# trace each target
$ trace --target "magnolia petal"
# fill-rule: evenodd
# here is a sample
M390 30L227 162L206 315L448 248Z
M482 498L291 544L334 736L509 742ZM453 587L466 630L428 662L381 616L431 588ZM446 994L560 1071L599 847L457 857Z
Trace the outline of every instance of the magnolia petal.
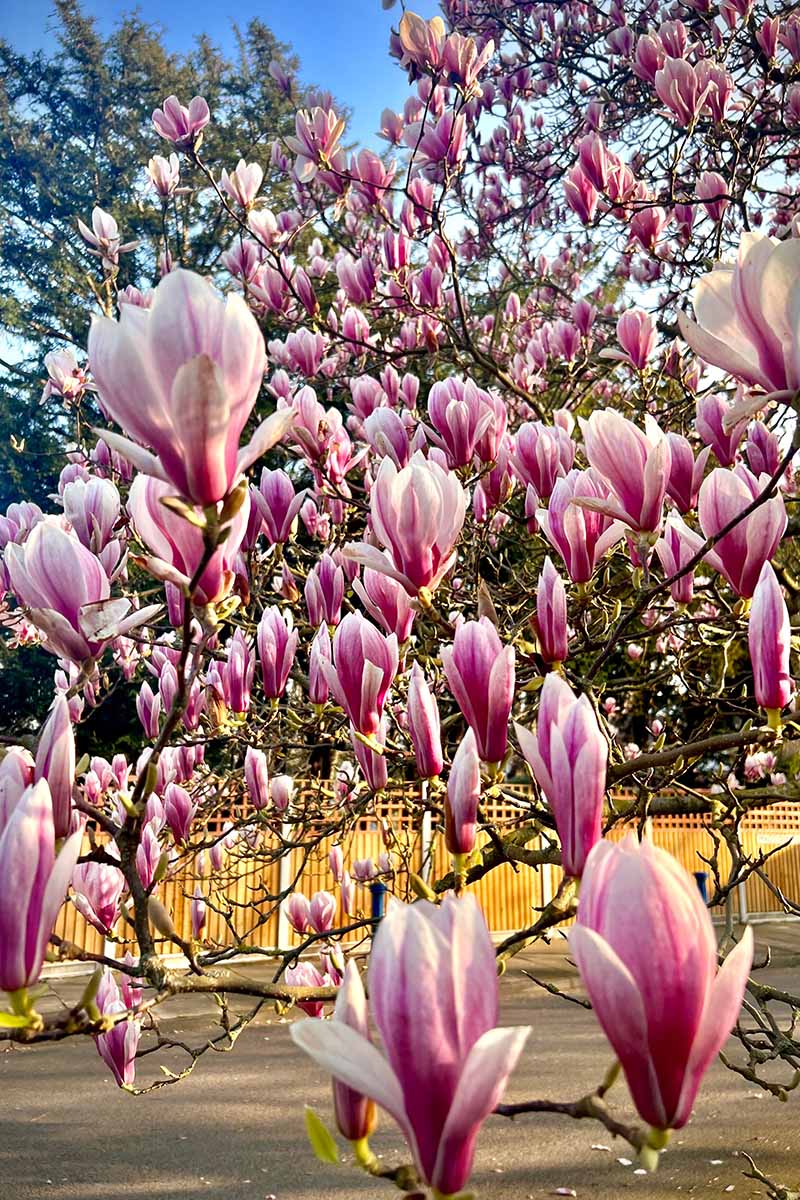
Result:
M482 1123L501 1099L509 1076L516 1064L530 1031L530 1027L495 1028L483 1034L472 1047L465 1062L441 1136L431 1184L445 1195L451 1195L461 1190L469 1178L475 1141Z
M402 1092L398 1081L385 1058L368 1039L342 1022L331 1023L309 1018L297 1021L290 1026L290 1035L295 1044L305 1051L317 1064L339 1081L375 1101L393 1117L407 1135L408 1126Z
M237 458L237 473L242 474L270 449L280 441L290 429L295 416L295 411L291 407L283 410L278 410L262 421L255 431L249 443L240 449Z
M713 1059L723 1046L739 1016L744 992L752 963L754 942L752 927L748 926L739 944L728 954L711 987L687 1067L682 1092L672 1124L676 1128L682 1127L688 1120L702 1077Z
M590 997L597 1018L622 1065L637 1109L642 1117L657 1128L666 1128L667 1120L659 1084L648 1049L648 1025L642 997L631 973L607 942L593 930L576 924L568 933L570 948Z
M106 429L93 429L93 433L105 442L111 450L127 461L143 474L153 476L165 482L170 482L158 458L148 450L126 437Z
M351 543L345 544L341 552L343 557L349 560L359 562L364 566L387 576L399 582L411 596L415 596L418 590L404 574L395 568L384 552L378 548L367 543Z

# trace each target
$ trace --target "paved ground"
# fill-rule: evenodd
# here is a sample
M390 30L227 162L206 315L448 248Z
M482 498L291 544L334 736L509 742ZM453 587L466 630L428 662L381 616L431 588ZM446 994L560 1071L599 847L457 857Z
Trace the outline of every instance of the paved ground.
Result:
M392 1200L401 1193L344 1165L335 1168L316 1163L306 1145L301 1123L304 1102L329 1115L328 1080L291 1044L284 1022L270 1015L244 1034L232 1054L206 1054L189 1080L142 1098L131 1098L117 1089L89 1041L0 1051L0 1200L273 1200ZM716 1064L705 1082L695 1117L666 1154L656 1176L636 1175L636 1166L620 1163L628 1151L595 1125L552 1116L523 1117L513 1123L490 1117L479 1144L474 1184L481 1200L537 1200L572 1188L579 1198L665 1200L680 1194L704 1199L729 1195L738 1200L764 1195L763 1188L743 1178L744 1162L735 1151L746 1150L773 1177L800 1188L799 1097L782 1105ZM506 1097L510 1100L543 1097L574 1099L597 1083L611 1056L590 1012L544 993L517 971L502 981L504 1023L531 1024L534 1032ZM769 939L777 952L764 977L797 990L800 973L800 926L760 928L759 941ZM168 1027L195 1045L208 1027L199 1001L190 1000L174 1011ZM571 988L574 974L560 952L527 956L525 969ZM401 1142L385 1118L372 1144L389 1161L401 1161ZM141 1065L140 1078L157 1078L165 1055L154 1055ZM624 1088L618 1084L618 1102L629 1117ZM59 985L65 995L75 994L76 983Z

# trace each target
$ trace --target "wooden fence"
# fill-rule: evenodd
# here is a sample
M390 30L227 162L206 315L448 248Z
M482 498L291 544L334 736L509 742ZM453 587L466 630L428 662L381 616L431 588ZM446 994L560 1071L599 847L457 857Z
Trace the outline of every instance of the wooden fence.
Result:
M298 941L271 897L291 885L308 896L323 888L340 897L327 863L331 839L322 840L303 864L300 851L294 851L278 862L259 862L232 852L222 869L199 880L209 901L203 939L208 946L288 947ZM409 895L409 870L436 880L451 868L442 833L421 818L422 806L406 803L421 796L408 790L376 801L371 812L360 818L342 844L346 868L358 859L377 859L386 849L383 830L390 829L392 854L396 872L391 891L406 899ZM497 933L521 929L535 921L535 910L544 906L556 892L561 876L560 868L502 864L469 888L478 896L490 928ZM800 902L800 804L785 803L747 813L739 830L744 853L754 856L781 848L766 866L771 880L786 897ZM652 817L646 830L655 844L668 850L690 871L709 870L706 861L716 852L708 814ZM198 877L193 865L175 872L159 886L158 896L170 912L180 936L187 942L191 936L190 903ZM737 890L736 902L741 916L783 913L779 897L753 874ZM104 940L67 901L60 915L55 932L89 952L103 953ZM526 785L508 785L507 799L487 805L486 817L502 832L519 824L532 791ZM337 925L345 925L370 912L369 889L357 885L357 917L339 911ZM120 941L105 944L105 953L121 957L131 945ZM723 842L717 856L723 880L731 862ZM120 919L114 933L121 939L125 937L126 923ZM626 829L618 825L610 835L615 839L624 836ZM364 936L358 930L346 936L350 942ZM528 845L536 848L540 841L534 838ZM489 841L485 832L479 844Z

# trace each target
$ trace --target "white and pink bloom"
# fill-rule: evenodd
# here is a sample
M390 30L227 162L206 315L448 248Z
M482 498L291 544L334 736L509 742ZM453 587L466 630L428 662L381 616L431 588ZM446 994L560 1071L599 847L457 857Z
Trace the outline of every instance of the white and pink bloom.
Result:
M660 528L671 460L669 443L655 422L647 416L645 433L619 413L607 409L594 411L583 426L585 452L590 464L605 480L612 492L612 497L606 500L579 499L581 506L598 511L623 522L638 533L652 534Z
M639 1115L655 1130L679 1129L688 1122L702 1078L738 1018L753 953L752 927L747 928L741 940L717 972L717 942L710 915L690 874L666 852L630 834L619 844L601 841L589 857L583 876L578 921L569 934L570 946L599 1021L620 1062Z
M624 525L596 509L582 506L581 500L606 503L611 495L609 487L598 472L591 469L586 471L571 470L564 478L557 479L554 485L548 508L535 508L536 521L549 542L562 558L571 580L579 585L590 581L599 561L624 535Z
M794 394L800 387L800 336L796 316L800 299L800 239L790 238L783 241L757 233L743 233L735 264L720 263L697 283L693 296L695 321L679 313L681 333L692 349L708 363L729 373L741 381L766 393Z
M750 657L753 669L755 700L767 712L772 722L779 722L779 713L789 702L793 689L790 672L791 629L788 609L775 573L770 563L764 562L753 596L749 618L748 635Z
M291 422L291 409L275 413L261 422L248 446L239 450L240 437L258 396L266 361L263 335L241 296L221 297L205 278L178 268L157 285L150 309L125 304L119 321L95 316L89 333L88 358L105 409L127 436L104 432L106 442L141 471L167 483L185 499L202 507L217 502L228 494L244 470L282 437Z
M460 742L449 772L445 804L445 843L451 854L459 857L469 855L475 847L477 828L477 815L481 792L480 760L474 732L470 727Z
M343 553L373 569L394 576L413 597L422 590L433 591L455 563L455 545L465 519L467 496L456 476L417 451L407 466L399 471L389 456L382 460L370 495L372 525L377 538L390 553L391 562L373 545L348 543Z
M202 141L202 131L211 118L208 105L204 98L196 96L190 101L188 107L181 104L176 96L172 95L165 100L161 108L155 109L152 115L153 125L158 133L177 147L184 149L197 149Z
M553 813L561 845L562 862L566 875L580 877L590 851L600 839L608 757L608 746L588 696L577 698L567 682L557 674L551 672L546 678L542 689L535 734L515 722L516 734L524 755Z
M257 645L265 696L271 700L277 700L285 690L296 653L299 633L292 626L291 614L288 614L288 621L277 606L272 606L264 610L257 631Z
M118 1086L129 1090L133 1085L135 1077L135 1059L141 1033L141 1022L133 1016L118 1020L107 1032L95 1036L95 1043L99 1054L112 1073ZM121 990L107 968L99 985L96 1000L97 1006L103 1017L121 1016L129 1011L130 1004L138 1002L138 989L133 989L126 983Z
M108 638L124 634L152 617L156 609L152 607L132 611L128 600L111 601L108 575L97 557L58 525L47 519L36 524L24 544L9 543L3 554L11 586L19 601L27 610L31 621L45 638L44 647L53 654L79 664L101 654Z
M439 709L419 662L415 661L412 667L408 688L408 699L407 714L409 734L414 747L417 771L421 779L435 778L441 773L443 766Z
M481 760L493 764L500 763L506 754L508 725L515 687L515 652L513 646L504 646L494 625L488 617L482 617L477 621L468 621L458 625L452 645L441 647L442 664L451 691L474 734Z
M76 866L72 874L73 902L77 910L87 922L100 932L104 937L110 933L118 917L119 900L125 886L125 881L122 871L110 863L89 861Z
M477 902L469 895L457 899L448 895L440 907L424 902L408 906L394 901L375 938L369 968L369 1006L384 1045L385 1057L360 1030L342 1021L303 1021L292 1024L291 1038L335 1078L358 1094L374 1100L395 1119L405 1136L423 1180L443 1196L455 1196L470 1178L476 1140L482 1123L499 1102L528 1034L525 1028L498 1029L498 986L494 948ZM348 1003L363 1010L363 989L357 972L350 971L345 981Z
M760 504L753 512L743 518L706 553L705 560L725 577L736 592L743 598L752 598L763 564L773 557L786 528L787 518L783 497L779 491L774 496ZM741 464L733 470L718 468L711 472L700 489L698 511L701 528L707 538L715 537L752 504L769 482L765 475L758 479Z
M385 637L358 612L347 614L337 628L333 640L333 665L322 661L320 667L327 679L332 695L345 711L355 729L364 736L374 736L379 732L386 696L398 670L398 648L396 635L392 634Z
M41 780L25 790L12 810L6 813L4 826L0 831L0 988L12 993L31 986L38 978L49 938L64 900L81 849L82 831L78 830L69 836L56 857L52 802L46 780Z
M205 553L203 533L198 526L166 506L162 501L173 493L170 485L148 474L140 474L135 478L130 490L128 509L135 532L150 553L143 557L143 563L154 576L187 592ZM214 551L192 590L192 599L199 604L211 604L221 601L229 594L234 584L236 557L247 530L250 500L247 496L231 522L227 535Z

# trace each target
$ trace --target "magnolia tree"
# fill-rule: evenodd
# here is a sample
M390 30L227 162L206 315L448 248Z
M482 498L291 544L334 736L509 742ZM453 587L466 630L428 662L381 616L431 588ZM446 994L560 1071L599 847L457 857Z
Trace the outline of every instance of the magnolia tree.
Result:
M0 768L0 985L9 995L3 1036L31 1043L90 1035L119 1084L133 1091L137 1056L172 1043L156 1017L176 994L215 993L221 1025L198 1050L231 1045L267 999L304 1008L291 1037L332 1075L336 1124L362 1169L442 1199L468 1188L477 1133L487 1115L547 1111L594 1119L631 1144L649 1168L698 1100L703 1075L733 1029L742 1044L727 1066L782 1098L797 1081L800 998L750 979L753 937L728 922L721 948L696 881L645 836L650 815L710 812L709 905L722 905L751 874L762 878L792 913L799 907L770 881L770 853L746 854L739 831L747 810L791 799L791 609L797 609L797 557L785 535L795 494L795 411L800 393L800 243L797 221L800 17L743 0L598 5L448 0L442 21L401 12L389 48L410 81L404 110L381 115L386 154L345 149L346 126L328 95L297 112L295 134L273 143L270 164L205 161L202 131L213 118L204 100L169 97L153 115L152 195L164 214L157 284L117 289L118 262L138 236L99 208L77 228L94 263L86 355L49 354L44 400L74 413L76 436L50 513L20 499L2 521L6 637L17 647L40 643L56 660L53 707L35 740L8 748ZM525 1047L526 1028L498 1028L498 965L570 919L570 951L618 1064L592 1095L502 1105L504 1086ZM469 885L510 861L522 872L562 865L564 882L528 925L495 947ZM213 281L194 272L180 212L182 162L205 177L225 268ZM382 799L390 787L407 796L410 816L442 832L453 863L442 877L409 875ZM137 759L93 757L81 723L126 688L135 693L143 744ZM40 969L48 956L94 961L98 972L70 1010L41 1004ZM104 954L84 953L52 933L65 896L107 940ZM370 1149L379 1105L407 1139L407 1163L386 1169ZM301 865L330 838L334 893L300 894ZM348 859L349 834L369 815L381 821L386 851L377 862ZM189 884L193 937L183 938L159 893L178 869ZM281 908L299 937L294 949L257 949L252 935ZM250 863L261 881L242 902L224 903L223 876L231 863ZM293 206L274 213L258 201L265 167L290 181ZM224 964L242 950L277 960L270 982L235 974ZM622 1123L605 1094L621 1069L641 1122ZM378 879L397 892L382 923L370 918L362 884ZM268 867L292 855L289 886L270 891ZM517 816L498 829L488 819L490 802L505 798ZM225 941L203 935L209 910L224 914ZM525 799L506 792L528 769L534 785ZM311 1138L324 1156L332 1141L315 1118ZM135 939L135 951L114 957L113 940ZM275 66L277 83L291 96L298 85ZM180 950L189 969L164 961Z

